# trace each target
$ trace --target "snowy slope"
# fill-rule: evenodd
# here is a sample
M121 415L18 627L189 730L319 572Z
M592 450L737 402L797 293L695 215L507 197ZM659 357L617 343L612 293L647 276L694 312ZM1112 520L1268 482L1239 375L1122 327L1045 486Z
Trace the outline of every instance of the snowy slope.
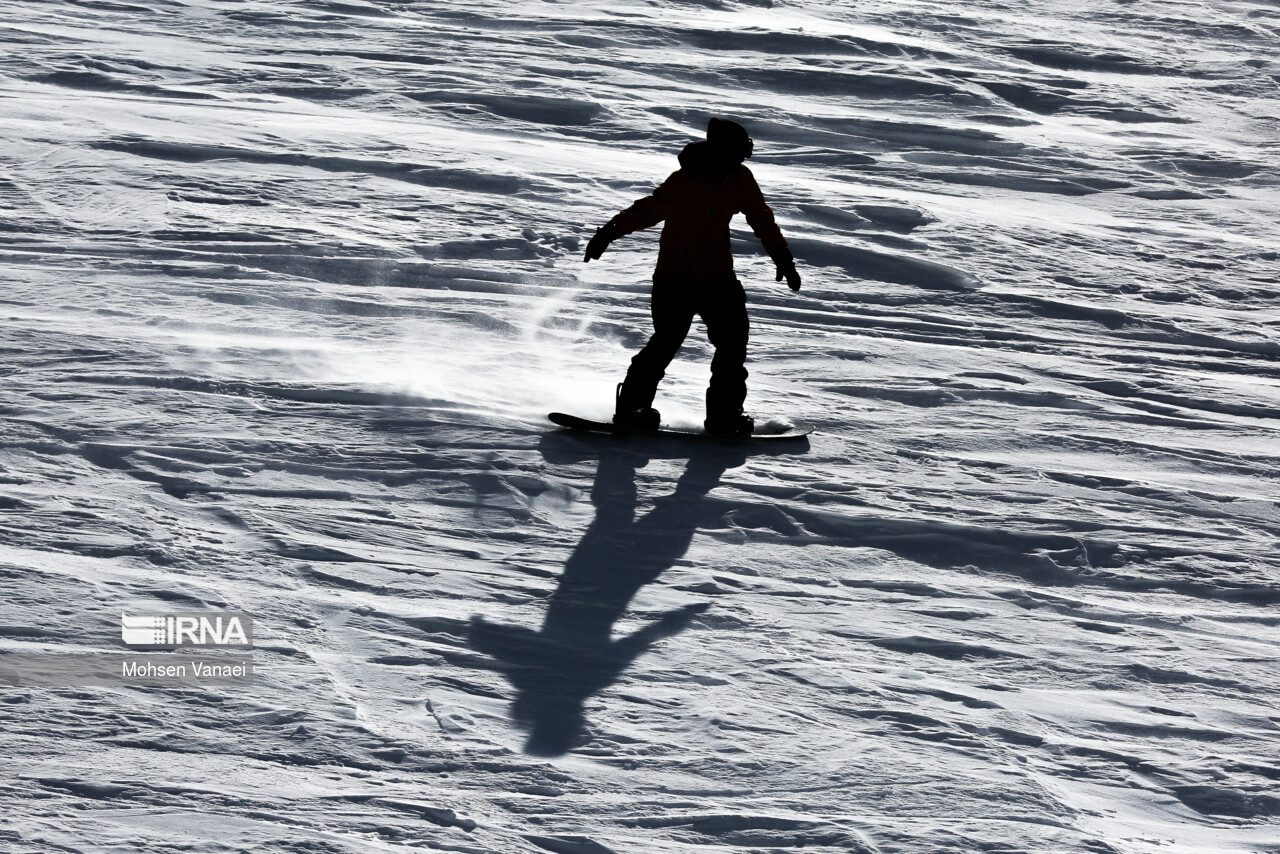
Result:
M685 852L1271 852L1280 851L1280 187L1280 7L1274 2L1065 2L557 2L197 0L0 1L0 650L80 652L117 649L121 611L243 609L257 618L256 685L222 690L0 688L0 850L18 852L252 851ZM734 243L752 311L751 411L817 423L810 443L765 448L596 440L550 430L547 410L605 416L628 357L644 341L656 231L627 238L587 267L580 250L596 226L665 177L712 114L741 120L758 141L751 165L799 259L805 290L787 292L741 219ZM658 403L673 423L698 422L709 347L696 331Z

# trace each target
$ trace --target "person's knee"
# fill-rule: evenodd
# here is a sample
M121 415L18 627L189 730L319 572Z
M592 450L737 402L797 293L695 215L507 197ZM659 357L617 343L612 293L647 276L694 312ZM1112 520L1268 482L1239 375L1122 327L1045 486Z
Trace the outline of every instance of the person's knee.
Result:
M644 350L650 351L655 355L662 354L671 357L680 349L686 336L683 332L666 334L658 333L652 336Z
M747 336L727 335L718 335L713 343L716 358L741 361L745 360L747 351Z

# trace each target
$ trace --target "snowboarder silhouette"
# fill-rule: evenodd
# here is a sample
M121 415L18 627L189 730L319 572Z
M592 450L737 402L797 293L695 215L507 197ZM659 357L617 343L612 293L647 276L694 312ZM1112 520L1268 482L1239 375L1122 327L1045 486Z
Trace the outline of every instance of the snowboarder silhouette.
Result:
M791 251L750 170L742 163L753 154L753 140L737 122L711 118L705 140L688 144L679 155L680 169L669 176L652 194L633 203L597 231L586 247L584 262L599 259L613 240L664 221L650 302L654 333L644 348L632 358L625 380L617 387L614 424L656 430L661 415L651 406L660 380L686 337L695 315L701 316L714 349L704 428L710 433L745 436L754 430L754 420L743 412L747 373L745 366L748 326L745 292L734 272L729 233L730 219L741 211L777 266L776 282L785 278L791 290L798 291L801 283Z

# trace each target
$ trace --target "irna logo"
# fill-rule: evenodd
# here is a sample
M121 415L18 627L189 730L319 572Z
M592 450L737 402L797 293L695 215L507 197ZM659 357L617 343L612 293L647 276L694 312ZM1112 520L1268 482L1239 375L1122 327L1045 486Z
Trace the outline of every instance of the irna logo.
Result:
M121 614L122 637L125 645L137 647L204 647L208 648L227 647L247 648L252 646L252 617L248 614L232 612L209 612L205 613L175 613L136 615Z

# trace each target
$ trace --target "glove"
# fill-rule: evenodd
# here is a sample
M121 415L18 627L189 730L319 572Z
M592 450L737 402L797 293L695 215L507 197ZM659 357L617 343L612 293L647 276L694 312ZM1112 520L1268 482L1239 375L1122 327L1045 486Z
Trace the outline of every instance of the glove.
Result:
M583 262L588 262L599 259L613 240L617 238L617 226L611 221L598 229L587 245Z
M777 262L777 272L775 281L782 281L785 276L789 288L793 291L799 291L801 286L801 280L793 260L789 260Z

